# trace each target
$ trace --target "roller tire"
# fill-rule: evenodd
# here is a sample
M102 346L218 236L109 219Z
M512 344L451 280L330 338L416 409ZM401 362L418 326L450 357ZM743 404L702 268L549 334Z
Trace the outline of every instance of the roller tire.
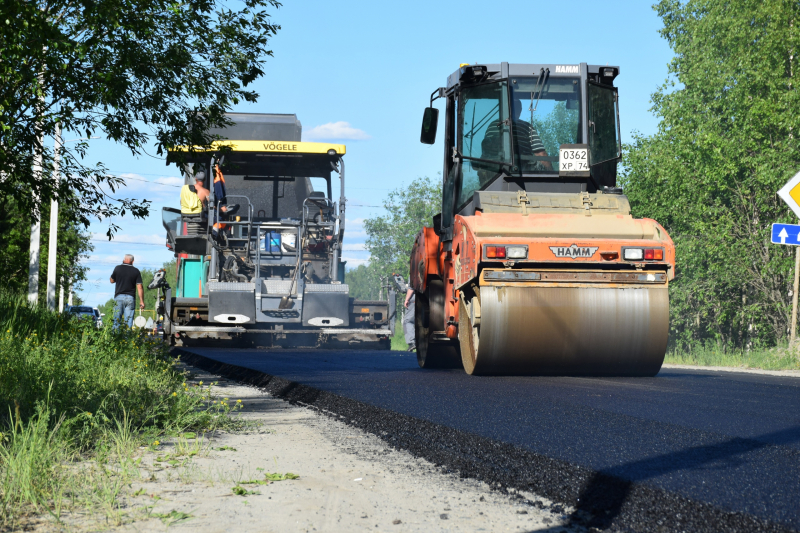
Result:
M428 288L424 294L417 293L415 299L415 340L418 365L423 369L444 368L461 368L460 356L457 342L439 342L432 340L433 331L442 331L444 322L443 313L444 304L443 285L440 280L433 280L428 283ZM436 329L437 325L441 329Z

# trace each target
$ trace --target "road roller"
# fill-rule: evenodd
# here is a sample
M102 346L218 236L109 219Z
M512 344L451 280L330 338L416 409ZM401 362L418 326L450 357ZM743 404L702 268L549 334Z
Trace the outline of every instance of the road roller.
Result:
M464 64L447 78L447 85L434 91L423 115L421 143L434 144L440 116L434 100L444 100L444 158L441 212L417 235L410 258L410 283L416 294L416 340L418 364L423 368L462 366L469 375L542 375L653 376L661 369L667 345L669 310L668 285L675 275L675 249L667 232L655 220L632 218L629 201L617 183L617 165L621 156L617 79L620 67L583 64L498 64Z

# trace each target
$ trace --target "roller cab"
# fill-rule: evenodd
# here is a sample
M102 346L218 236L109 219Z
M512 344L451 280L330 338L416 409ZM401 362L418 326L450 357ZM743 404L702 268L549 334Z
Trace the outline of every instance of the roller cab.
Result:
M606 375L656 375L663 361L668 335L668 282L674 277L675 247L665 230L654 220L632 218L629 202L616 185L616 166L620 156L617 88L613 86L619 67L580 65L522 65L502 64L464 65L448 78L448 85L434 92L431 100L444 99L444 167L442 211L417 237L411 256L411 283L417 293L417 359L423 368L461 364L469 374ZM425 110L421 141L435 143L439 111L431 105Z

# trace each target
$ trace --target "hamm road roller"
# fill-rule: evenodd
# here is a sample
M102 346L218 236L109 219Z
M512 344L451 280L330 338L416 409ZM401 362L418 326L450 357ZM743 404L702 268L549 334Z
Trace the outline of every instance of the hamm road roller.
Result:
M418 234L411 254L410 282L416 293L416 343L419 366L427 368L461 363L468 374L653 376L661 369L668 339L668 283L675 275L675 249L669 235L655 220L632 218L629 203L616 183L618 162L621 155L616 66L499 63L463 65L447 78L447 86L434 91L423 116L421 142L434 145L439 116L433 100L444 98L444 163L441 213Z

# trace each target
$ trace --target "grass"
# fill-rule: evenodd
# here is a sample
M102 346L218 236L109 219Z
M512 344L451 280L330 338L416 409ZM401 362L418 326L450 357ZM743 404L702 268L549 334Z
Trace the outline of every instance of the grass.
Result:
M395 333L391 339L391 350L396 351L408 351L408 345L405 341L402 324L402 320L397 320L395 324Z
M800 370L800 351L797 347L791 348L786 344L771 348L756 347L748 350L732 349L713 343L707 343L684 348L673 348L668 351L665 358L665 363L674 364L704 366L717 366L774 370Z
M91 323L27 306L24 299L0 293L0 529L21 527L47 514L58 521L74 509L99 514L115 525L125 520L118 499L125 486L139 475L134 457L144 445L155 451L164 437L176 437L175 455L190 458L204 447L200 433L231 425L230 413L238 403L215 397L210 385L189 387L163 343L145 338L130 330L96 329Z

